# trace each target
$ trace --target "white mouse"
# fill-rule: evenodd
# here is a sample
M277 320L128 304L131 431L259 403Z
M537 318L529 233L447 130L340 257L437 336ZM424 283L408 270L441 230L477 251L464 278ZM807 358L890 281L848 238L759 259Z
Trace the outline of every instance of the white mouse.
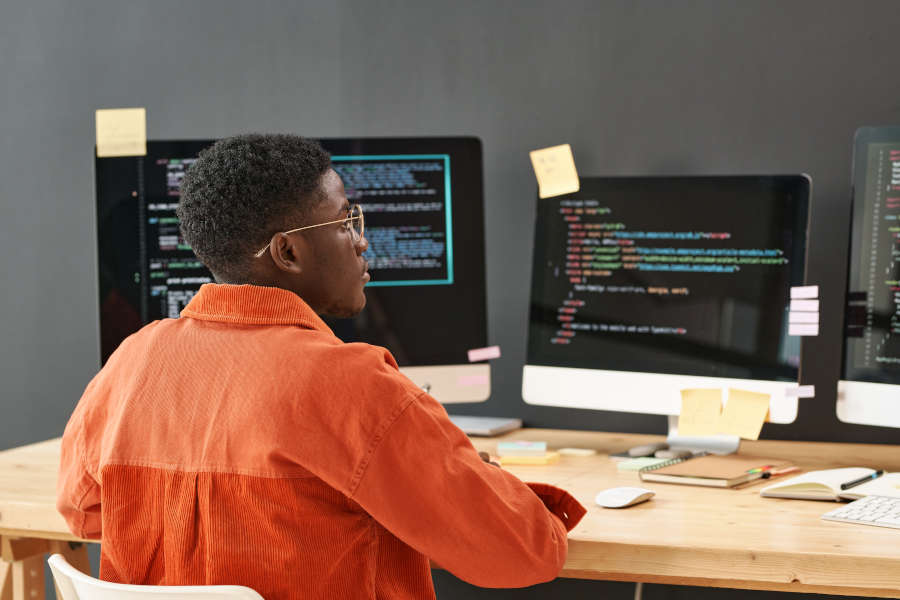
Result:
M648 500L655 495L654 491L648 489L637 487L617 487L604 490L598 493L595 498L596 504L605 508L623 508Z

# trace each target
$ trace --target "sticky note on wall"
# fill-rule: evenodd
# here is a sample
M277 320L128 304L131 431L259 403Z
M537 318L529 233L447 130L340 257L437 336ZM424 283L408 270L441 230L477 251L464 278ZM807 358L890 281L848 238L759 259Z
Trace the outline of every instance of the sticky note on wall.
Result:
M146 108L121 108L117 109L98 109L95 116L97 157L142 156L146 155Z
M703 436L717 434L722 406L722 389L687 389L681 390L682 404L678 424L678 433L682 436Z
M530 156L539 187L539 196L541 199L576 192L581 188L570 144L564 144L537 150L531 151Z
M768 415L770 398L769 394L760 393L734 389L728 391L728 399L720 419L719 432L730 435L735 435L745 439L757 440L759 436L763 425Z

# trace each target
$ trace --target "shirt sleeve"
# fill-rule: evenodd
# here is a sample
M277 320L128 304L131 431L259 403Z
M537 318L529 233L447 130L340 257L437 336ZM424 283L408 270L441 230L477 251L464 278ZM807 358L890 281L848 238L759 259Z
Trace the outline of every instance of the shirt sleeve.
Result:
M468 438L451 422L442 406L426 393L413 397L383 433L374 440L361 476L351 490L352 498L380 523L400 539L461 579L481 587L523 587L555 579L567 556L567 534L585 514L585 509L565 491L546 484L525 484L510 473L481 460Z
M57 509L63 517L72 533L81 538L88 539L99 539L101 535L101 515L100 486L88 470L85 460L83 410L84 412L84 397L67 424L61 443L60 464L57 483ZM91 389L90 385L84 394L87 395Z

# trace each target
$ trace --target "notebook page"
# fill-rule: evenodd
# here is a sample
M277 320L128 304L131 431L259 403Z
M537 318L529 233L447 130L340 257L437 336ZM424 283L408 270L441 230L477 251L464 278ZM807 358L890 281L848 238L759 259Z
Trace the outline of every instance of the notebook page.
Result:
M840 493L842 496L848 498L859 498L864 496L873 495L896 497L900 497L900 473L887 473L869 482L855 486Z

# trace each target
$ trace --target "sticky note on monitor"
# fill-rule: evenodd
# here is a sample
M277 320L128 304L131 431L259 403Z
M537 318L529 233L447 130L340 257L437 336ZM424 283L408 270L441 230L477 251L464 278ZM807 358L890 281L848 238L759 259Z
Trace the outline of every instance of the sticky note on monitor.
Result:
M819 290L817 284L812 286L799 286L791 287L790 294L791 299L813 299L818 298Z
M468 358L470 362L476 362L498 358L501 356L500 347L498 346L492 346L483 348L474 349L468 350Z
M146 156L146 112L145 108L121 108L117 109L100 109L95 112L97 157Z
M788 332L788 336L817 336L819 332L819 327L818 323L789 323Z
M581 188L571 148L569 143L537 150L531 151L530 156L539 187L539 197L543 199L570 193L576 192Z
M819 324L819 312L801 312L789 311L789 324L802 323Z
M770 398L769 394L746 391L731 388L728 392L728 400L722 412L718 431L725 434L738 436L745 439L758 440L763 425L768 415Z
M818 312L819 310L819 299L793 299L790 303L790 311L795 312L799 311Z
M815 390L814 385L804 385L794 388L787 388L784 393L785 397L807 398L811 398L815 397Z
M470 375L462 375L457 378L457 385L462 386L482 386L490 384L490 377L486 374L472 374Z
M678 433L682 436L704 436L717 434L722 406L722 389L687 389L681 390L682 403L678 424Z

